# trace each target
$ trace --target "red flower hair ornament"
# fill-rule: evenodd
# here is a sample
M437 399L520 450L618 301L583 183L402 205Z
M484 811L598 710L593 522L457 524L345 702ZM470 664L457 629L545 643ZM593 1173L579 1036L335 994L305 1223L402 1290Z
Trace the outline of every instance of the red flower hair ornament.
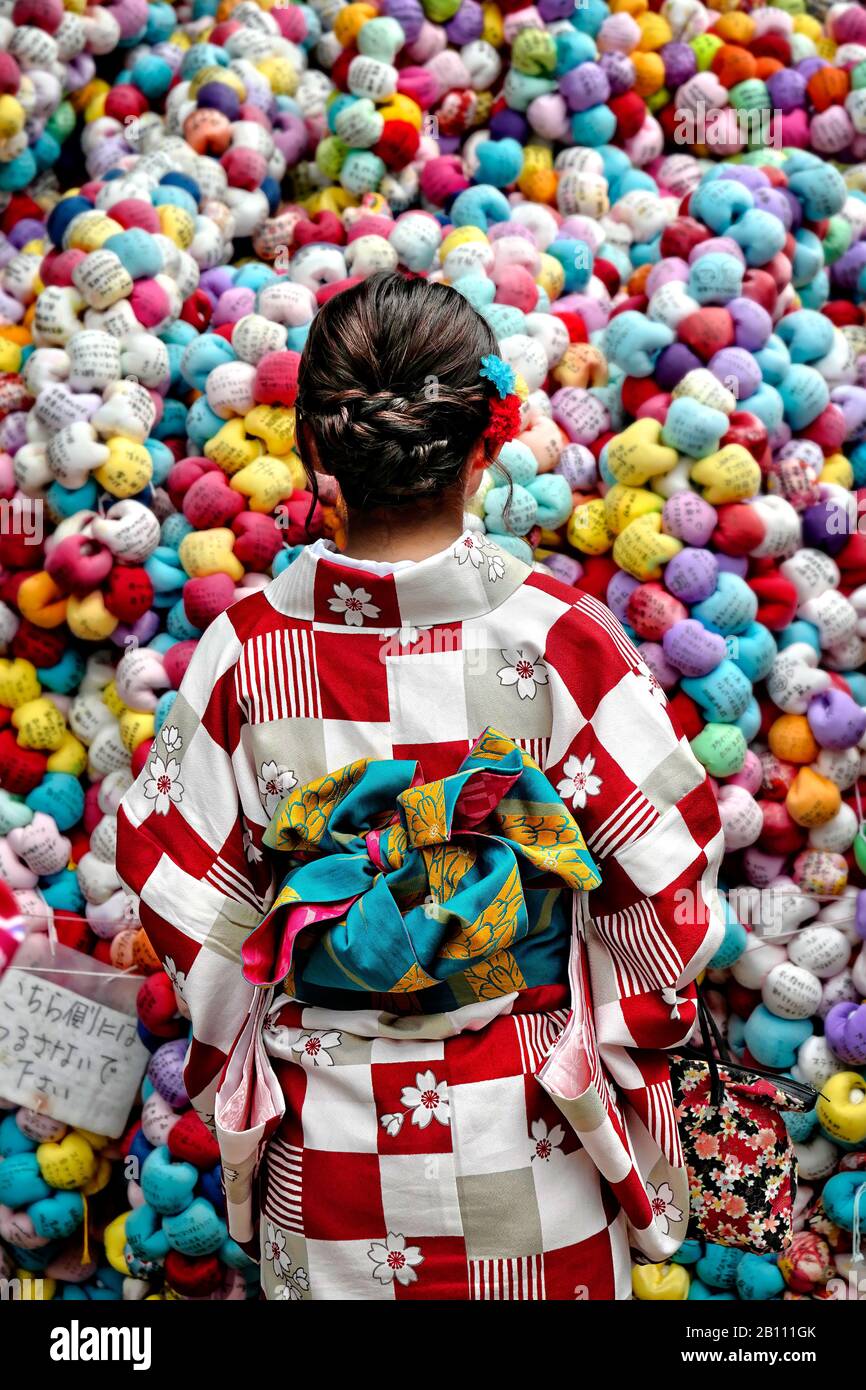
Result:
M482 436L488 442L492 455L496 456L504 444L515 438L521 427L521 400L516 394L509 393L503 400L493 399L490 403L490 420Z
M513 368L496 355L490 354L481 359L480 376L492 384L498 396L490 401L489 422L482 436L488 443L493 455L497 455L504 444L512 439L519 433L521 425L521 401L515 390L516 379Z

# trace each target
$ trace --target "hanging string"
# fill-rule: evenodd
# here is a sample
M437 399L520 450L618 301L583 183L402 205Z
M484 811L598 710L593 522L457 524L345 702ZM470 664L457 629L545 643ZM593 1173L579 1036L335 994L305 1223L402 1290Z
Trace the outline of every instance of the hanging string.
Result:
M82 1255L80 1263L83 1266L90 1264L91 1260L89 1242L89 1221L88 1198L82 1191L81 1195L83 1206L83 1238Z
M861 1221L860 1202L866 1190L866 1182L863 1182L856 1190L854 1198L854 1204L852 1234L852 1263L863 1263L864 1257L861 1247Z

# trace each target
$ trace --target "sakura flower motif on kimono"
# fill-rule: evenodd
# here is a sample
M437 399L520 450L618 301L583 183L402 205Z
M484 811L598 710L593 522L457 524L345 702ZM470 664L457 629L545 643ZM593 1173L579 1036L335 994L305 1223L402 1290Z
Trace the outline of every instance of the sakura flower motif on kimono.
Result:
M447 1082L437 1081L434 1073L429 1070L416 1075L416 1086L403 1088L400 1102L411 1112L411 1123L421 1128L426 1128L434 1118L442 1125L448 1125L450 1121L450 1108L447 1093Z
M666 987L661 990L661 997L664 1003L670 1006L671 1010L671 1016L674 1020L680 1018L680 1006L687 1003L688 1001L685 995L679 995L674 987Z
M487 536L483 534L467 532L460 539L455 546L452 553L458 564L462 566L468 564L471 569L480 570L484 567L489 582L494 583L505 576L506 568L502 553L496 546L491 544Z
M173 757L166 763L161 756L156 756L149 766L150 777L145 781L143 789L146 798L155 801L155 809L158 814L167 815L172 802L180 802L183 795L183 786L179 779L180 768L178 763Z
M164 959L163 966L164 970L170 981L177 995L182 999L186 980L186 973L178 969L172 957L168 956Z
M371 602L371 594L363 587L353 590L344 581L335 584L334 595L329 601L330 608L336 614L342 614L347 625L352 626L362 626L365 618L376 619L381 610Z
M404 1285L415 1282L418 1277L415 1267L421 1264L424 1258L418 1246L407 1246L404 1235L389 1232L385 1242L372 1242L367 1257L374 1262L373 1277L383 1284L388 1284L396 1281Z
M296 784L297 780L292 770L274 761L262 763L257 779L258 790L264 806L269 815L273 814L282 800Z
M402 1127L406 1115L396 1112L392 1112L380 1115L380 1123L387 1134L392 1138L399 1133Z
M421 630L417 625L405 624L398 628L384 629L382 633L383 638L391 639L391 643L383 644L383 651L387 656L403 647L410 647L419 641Z
M565 802L570 803L577 809L582 809L586 806L588 798L598 795L602 788L601 778L593 772L597 762L591 753L582 760L574 756L567 758L563 769L565 777L557 783L557 790Z
M496 545L492 545L490 538L480 532L468 531L457 542L451 553L458 564L468 564L471 570L486 570L489 582L493 584L505 577L506 566L502 551Z
M275 1274L282 1275L288 1272L291 1262L286 1252L286 1234L270 1223L268 1223L262 1256L272 1264Z
M299 1266L292 1268L286 1282L277 1287L274 1297L280 1301L300 1301L309 1289L309 1280L306 1270Z
M243 833L242 843L245 856L250 863L257 863L261 861L262 857L262 852L255 843L251 831L247 830Z
M528 649L502 650L502 656L505 664L497 673L501 684L505 686L515 686L520 699L535 699L537 686L548 684L547 668L539 655Z
M672 1223L680 1223L683 1219L683 1210L676 1205L673 1191L669 1183L663 1183L657 1189L648 1181L646 1185L652 1211L656 1221L665 1235L670 1229Z
M505 576L505 567L504 562L500 553L497 549L490 547L484 553L484 557L487 563L487 577L490 583L494 583Z
M416 1085L403 1088L400 1099L405 1111L380 1114L379 1121L381 1126L390 1137L396 1136L402 1128L404 1121L408 1118L413 1125L420 1129L426 1129L434 1119L444 1126L450 1126L451 1120L447 1081L437 1080L433 1071L429 1069L416 1075Z
M536 1119L531 1126L531 1140L530 1145L531 1161L549 1162L558 1152L565 1136L565 1132L562 1126L557 1124L550 1129L544 1119Z
M303 1267L294 1264L286 1248L287 1234L272 1222L267 1222L262 1243L262 1259L271 1266L275 1275L284 1282L278 1284L274 1293L275 1299L282 1301L300 1301L309 1290L309 1275Z
M341 1042L341 1037L339 1032L331 1030L326 1032L316 1032L304 1033L292 1045L292 1051L298 1054L302 1065L311 1067L334 1066L334 1060L331 1054L333 1048L338 1047Z
M177 728L173 726L166 726L161 730L160 737L168 753L174 753L180 751L183 745L183 741Z
M468 562L473 568L477 569L481 566L484 556L484 543L481 536L467 531L455 545L453 553L459 565L463 565Z
M242 944L246 980L257 986L277 985L292 975L291 991L309 999L309 987L397 994L426 990L465 974L486 975L505 966L511 984L521 979L521 950L550 910L549 891L594 889L601 880L576 822L527 753L495 731L487 729L455 775L427 783L417 762L406 760L359 761L288 794L274 814L264 837L267 846L291 855L289 872L261 924ZM419 1097L431 1087L418 1081Z

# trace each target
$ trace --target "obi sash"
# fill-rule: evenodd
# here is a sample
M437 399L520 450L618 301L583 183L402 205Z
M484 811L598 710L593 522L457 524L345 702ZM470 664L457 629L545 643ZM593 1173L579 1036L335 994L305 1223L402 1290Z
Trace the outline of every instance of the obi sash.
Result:
M409 760L361 760L289 793L277 809L263 838L269 847L288 856L290 867L269 911L241 948L245 979L257 986L283 985L285 993L313 1003L329 1003L328 991L347 992L354 1009L363 1003L358 994L378 996L431 993L423 1011L439 1011L565 978L571 913L554 909L563 889L590 890L601 880L575 819L543 773L519 746L488 728L454 775L425 783L419 763ZM538 948L558 935L554 948L562 964L551 978L538 978L551 958Z

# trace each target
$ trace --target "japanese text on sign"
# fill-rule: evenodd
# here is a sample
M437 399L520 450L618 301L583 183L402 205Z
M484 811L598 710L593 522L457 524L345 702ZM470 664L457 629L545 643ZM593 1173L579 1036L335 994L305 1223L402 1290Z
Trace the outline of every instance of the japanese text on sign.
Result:
M149 1057L138 1035L134 1018L25 970L12 967L0 979L0 1093L5 1099L43 1112L58 1120L116 1138L122 1133Z

